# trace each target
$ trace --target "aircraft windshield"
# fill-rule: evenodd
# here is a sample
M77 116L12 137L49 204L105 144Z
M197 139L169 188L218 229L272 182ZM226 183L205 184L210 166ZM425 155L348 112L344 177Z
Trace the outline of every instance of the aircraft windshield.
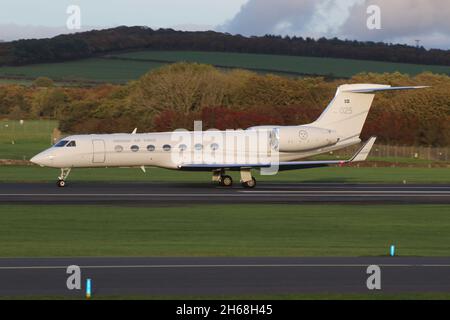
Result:
M53 146L55 147L63 147L70 141L66 140L62 140L60 141Z

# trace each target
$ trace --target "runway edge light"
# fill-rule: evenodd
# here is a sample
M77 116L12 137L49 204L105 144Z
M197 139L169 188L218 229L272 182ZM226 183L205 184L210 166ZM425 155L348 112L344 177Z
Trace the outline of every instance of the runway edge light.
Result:
M391 245L390 248L390 256L393 257L395 256L395 245Z
M86 282L86 298L89 299L91 298L91 279L87 279Z

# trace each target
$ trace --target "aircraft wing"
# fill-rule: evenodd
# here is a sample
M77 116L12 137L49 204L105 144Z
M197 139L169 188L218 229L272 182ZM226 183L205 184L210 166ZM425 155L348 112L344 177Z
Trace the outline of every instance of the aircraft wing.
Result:
M371 137L355 154L351 159L345 160L304 161L279 162L279 171L324 167L332 165L342 165L354 162L360 162L366 160L376 140L376 137ZM233 171L238 171L242 169L263 168L268 168L272 166L272 163L255 164L243 163L241 164L184 164L179 166L179 169L185 171L210 171L223 169Z

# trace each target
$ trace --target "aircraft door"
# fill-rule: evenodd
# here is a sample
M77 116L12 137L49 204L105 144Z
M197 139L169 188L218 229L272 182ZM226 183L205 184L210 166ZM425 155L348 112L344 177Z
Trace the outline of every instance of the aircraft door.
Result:
M96 139L94 140L92 140L93 146L93 157L92 162L95 163L104 163L106 155L105 154L105 144L104 140Z

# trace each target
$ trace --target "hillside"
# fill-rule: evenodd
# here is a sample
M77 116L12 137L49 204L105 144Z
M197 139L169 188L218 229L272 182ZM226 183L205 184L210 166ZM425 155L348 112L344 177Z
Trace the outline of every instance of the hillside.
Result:
M160 50L181 50L249 53L338 58L392 62L450 66L450 51L440 50L429 50L403 45L331 39L316 39L297 37L286 37L267 35L263 37L247 37L210 31L206 32L185 32L168 29L153 30L146 27L127 27L123 26L115 28L97 31L97 30L67 35L62 35L49 39L42 39L22 40L6 43L0 43L0 65L22 65L35 63L58 62L86 58L90 58L118 51L143 49Z
M97 83L123 83L137 79L149 71L165 65L183 61L209 64L224 70L237 69L244 69L264 74L270 73L292 77L313 76L322 76L328 79L341 78L350 78L356 74L368 72L389 73L399 72L413 76L425 72L450 75L450 66L436 66L344 59L305 57L257 54L208 52L184 51L163 51L144 50L126 53L114 53L99 57L65 62L36 64L21 66L8 66L0 67L0 83L31 83L35 78L43 76L48 77L63 85L73 84L78 85L89 85Z

